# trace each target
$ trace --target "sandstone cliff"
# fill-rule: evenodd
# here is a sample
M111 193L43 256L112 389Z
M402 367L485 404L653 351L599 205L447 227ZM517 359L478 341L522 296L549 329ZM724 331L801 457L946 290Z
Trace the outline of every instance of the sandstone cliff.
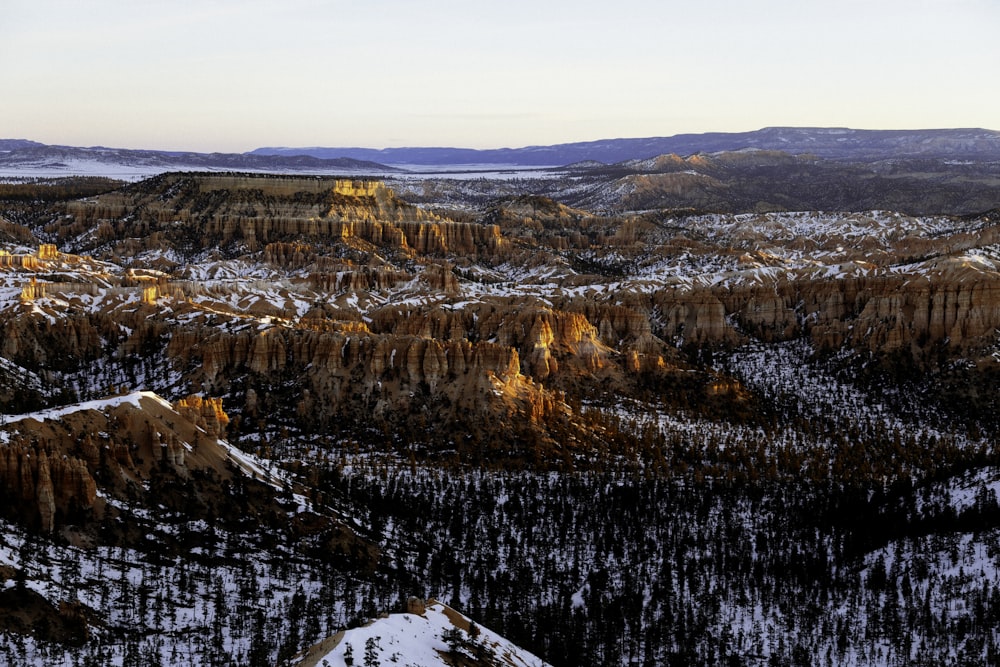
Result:
M229 422L229 418L223 409L221 399L215 398L206 398L195 394L186 398L181 399L174 404L174 408L178 413L203 430L207 435L219 438L225 438L225 429Z
M333 516L298 511L293 518L278 502L275 480L268 479L216 438L229 420L217 399L192 396L178 402L175 408L152 394L136 393L89 403L5 419L0 434L0 492L5 516L50 533L58 531L66 538L83 546L119 538L132 540L137 520L130 508L142 508L140 515L155 515L165 508L185 512L185 521L217 516L220 521L238 523L250 518L301 539L308 534L310 543L346 556L362 567L372 567L378 551ZM177 545L161 544L159 550L169 550Z
M0 479L3 485L3 493L9 506L21 508L27 512L21 518L37 521L40 528L46 532L52 532L57 524L57 515L61 522L80 516L94 508L97 486L92 474L85 461L79 458L59 456L57 448L48 451L36 442L26 441L14 441L0 449Z
M494 252L501 244L499 230L494 226L449 221L400 200L390 189L373 182L341 181L327 178L202 175L166 175L134 187L66 205L67 219L52 224L48 231L68 239L94 229L94 241L113 243L121 255L133 255L141 251L171 247L181 250L238 244L252 253L274 242L312 239L327 242L358 243L421 255L451 253L474 254Z
M356 417L370 408L376 416L398 419L427 407L429 400L451 415L465 411L471 414L489 415L502 403L501 413L523 412L528 417L542 418L556 408L544 391L522 375L518 351L508 346L464 339L446 340L399 333L391 335L341 330L270 329L266 331L206 336L196 331L176 333L171 339L166 353L180 366L198 365L197 379L206 390L221 391L228 387L230 379L249 372L263 378L298 377L301 408L313 419L325 424L338 417ZM241 407L254 414L261 399L256 390Z
M905 350L918 359L930 347L946 344L958 353L988 348L995 343L994 332L1000 325L1000 274L954 261L946 261L919 274L846 275L835 280L806 278L787 273L761 284L667 290L653 294L648 305L659 312L655 329L662 338L699 344L734 345L748 335L770 343L808 335L819 349L835 350L846 344L851 348L881 354Z

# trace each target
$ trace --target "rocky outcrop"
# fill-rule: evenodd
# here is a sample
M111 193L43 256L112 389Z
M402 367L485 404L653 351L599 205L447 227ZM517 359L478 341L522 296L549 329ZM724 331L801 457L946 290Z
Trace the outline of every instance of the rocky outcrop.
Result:
M373 331L401 336L406 335L453 341L465 339L478 341L487 340L520 353L523 373L539 380L544 379L557 372L561 362L568 368L592 373L604 367L612 350L602 341L597 329L583 313L554 310L531 302L497 300L467 305L460 310L437 308L430 309L389 307L376 311L372 319Z
M402 420L414 412L427 415L426 410L467 419L477 415L505 420L519 415L526 420L541 420L561 409L555 397L523 373L525 366L540 369L544 354L531 364L523 364L517 348L496 342L474 341L456 334L452 340L411 334L321 329L269 329L265 331L219 334L206 338L192 332L174 336L166 352L181 367L201 368L192 378L206 391L223 391L230 378L250 375L250 388L240 406L248 415L259 415L268 388L278 378L293 377L301 395L294 408L314 425L365 413L389 421ZM594 357L599 346L596 340L581 338L577 343L583 356L589 343Z
M264 262L289 270L296 270L315 263L319 256L311 245L297 242L287 243L269 243L264 249L262 257Z
M39 269L41 265L39 257L33 254L11 254L5 251L0 251L0 268L14 268L34 271Z
M862 291L855 299L853 306L860 311L848 331L829 324L829 329L834 331L834 341L842 335L852 346L876 350L908 349L912 351L945 344L956 350L971 350L994 345L996 331L1000 325L1000 277L976 272L960 271L937 280L929 276L908 280L884 280L876 290Z
M1000 275L966 266L954 266L945 261L942 266L911 274L854 275L819 279L802 278L792 274L781 274L775 279L761 283L723 287L681 288L658 291L649 300L657 312L657 333L665 339L699 344L734 345L747 335L770 343L808 335L819 349L836 349L844 345L878 354L907 349L917 356L929 346L946 344L955 350L973 350L994 344L994 332L1000 325Z
M59 456L57 447L29 439L20 439L0 448L0 491L7 499L8 506L27 510L26 519L33 517L43 531L52 532L57 525L57 517L64 521L69 517L75 517L94 507L97 487L93 474L86 462L74 456Z
M207 435L218 438L225 438L225 431L229 421L229 417L223 409L221 399L191 395L174 403L174 409L181 415L203 430Z
M727 318L728 312L720 294L712 290L669 289L658 292L652 298L653 307L658 311L658 329L662 338L687 344L733 345L743 338Z
M505 237L558 250L597 248L630 243L636 239L628 237L633 220L625 219L597 217L585 211L566 206L547 197L531 195L524 195L506 199L488 208L483 217L484 222L497 225Z
M64 408L42 421L24 416L4 423L0 459L0 515L44 532L62 531L70 540L85 535L85 544L108 539L135 540L135 516L122 518L136 508L143 521L164 509L180 512L190 521L209 518L231 527L249 519L257 521L260 528L285 533L293 543L308 538L302 548L319 548L321 558L332 558L371 570L377 560L379 551L331 514L288 510L277 501L278 490L234 459L216 437L228 420L217 399L192 395L178 402L176 412L168 403L151 394L139 393ZM163 552L178 546L157 542L156 549Z
M54 526L56 506L55 497L50 474L47 456L43 450L39 455L37 475L37 498L42 530L46 532L51 532Z
M16 313L9 313L4 319L5 336L0 343L0 356L15 360L23 360L30 365L44 363L61 355L78 358L90 358L100 349L101 339L99 333L87 318L71 317L61 319L48 326L40 326L39 318L28 316L18 318ZM25 316L31 308L25 308Z
M4 217L0 216L0 241L10 241L26 245L33 245L36 241L35 236L28 227L8 221ZM4 255L0 254L0 262Z
M413 274L388 268L374 267L344 267L344 270L333 272L312 273L307 277L311 287L317 290L336 293L346 291L356 292L361 291L384 290L412 280Z

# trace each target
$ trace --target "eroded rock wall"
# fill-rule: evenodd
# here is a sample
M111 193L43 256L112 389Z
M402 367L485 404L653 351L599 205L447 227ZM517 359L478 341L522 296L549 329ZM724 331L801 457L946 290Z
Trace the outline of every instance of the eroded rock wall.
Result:
M51 231L71 237L92 229L96 242L118 241L120 252L131 254L167 245L209 247L239 242L253 253L272 243L311 239L330 241L358 241L378 247L412 252L420 255L454 253L472 255L497 251L502 242L498 226L444 220L430 212L403 202L388 188L376 182L297 177L284 178L247 176L167 175L143 189L124 189L89 200L70 202L65 208L70 221L56 222ZM273 247L270 259L280 253Z

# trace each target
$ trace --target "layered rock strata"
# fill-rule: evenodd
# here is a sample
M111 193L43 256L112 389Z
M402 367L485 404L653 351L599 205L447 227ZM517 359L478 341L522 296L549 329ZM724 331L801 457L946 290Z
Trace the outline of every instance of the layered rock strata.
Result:
M380 247L426 255L456 253L471 255L494 252L502 244L498 226L442 220L433 214L399 200L391 190L378 183L302 178L271 178L247 176L214 176L168 175L144 187L107 194L92 200L73 202L66 206L71 223L61 222L52 230L69 236L93 229L96 240L144 239L144 248L160 247L164 240L176 245L214 246L238 242L252 253L276 241L303 239L358 241ZM140 249L121 246L119 250L133 254Z

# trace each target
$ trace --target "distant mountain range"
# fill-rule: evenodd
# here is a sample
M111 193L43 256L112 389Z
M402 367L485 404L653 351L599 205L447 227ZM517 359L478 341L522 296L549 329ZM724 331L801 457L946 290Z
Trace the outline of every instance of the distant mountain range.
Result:
M263 155L247 153L207 153L120 149L103 147L76 147L47 145L22 139L0 140L0 173L51 176L63 174L89 174L111 176L143 176L170 171L232 171L366 174L382 174L399 171L393 167L348 157L330 158L301 155Z
M749 149L778 150L794 154L808 153L824 159L861 161L908 157L984 160L1000 160L1000 132L983 129L887 130L858 130L843 128L803 128L775 127L751 132L684 134L667 137L616 139L542 146L480 150L464 148L258 148L250 154L273 156L310 156L318 158L344 157L395 165L486 165L559 166L586 161L595 161L608 164L672 153L682 155Z
M0 173L31 175L93 174L113 176L142 176L169 171L240 171L363 174L387 174L409 166L503 165L529 167L562 166L589 162L591 167L670 154L683 155L748 150L775 150L794 155L809 154L825 160L869 162L908 158L985 162L1000 161L1000 132L981 129L895 130L857 130L842 128L776 128L740 133L683 134L670 137L616 139L519 148L479 149L441 147L365 148L261 148L245 153L206 153L86 147L55 146L22 139L0 140Z

